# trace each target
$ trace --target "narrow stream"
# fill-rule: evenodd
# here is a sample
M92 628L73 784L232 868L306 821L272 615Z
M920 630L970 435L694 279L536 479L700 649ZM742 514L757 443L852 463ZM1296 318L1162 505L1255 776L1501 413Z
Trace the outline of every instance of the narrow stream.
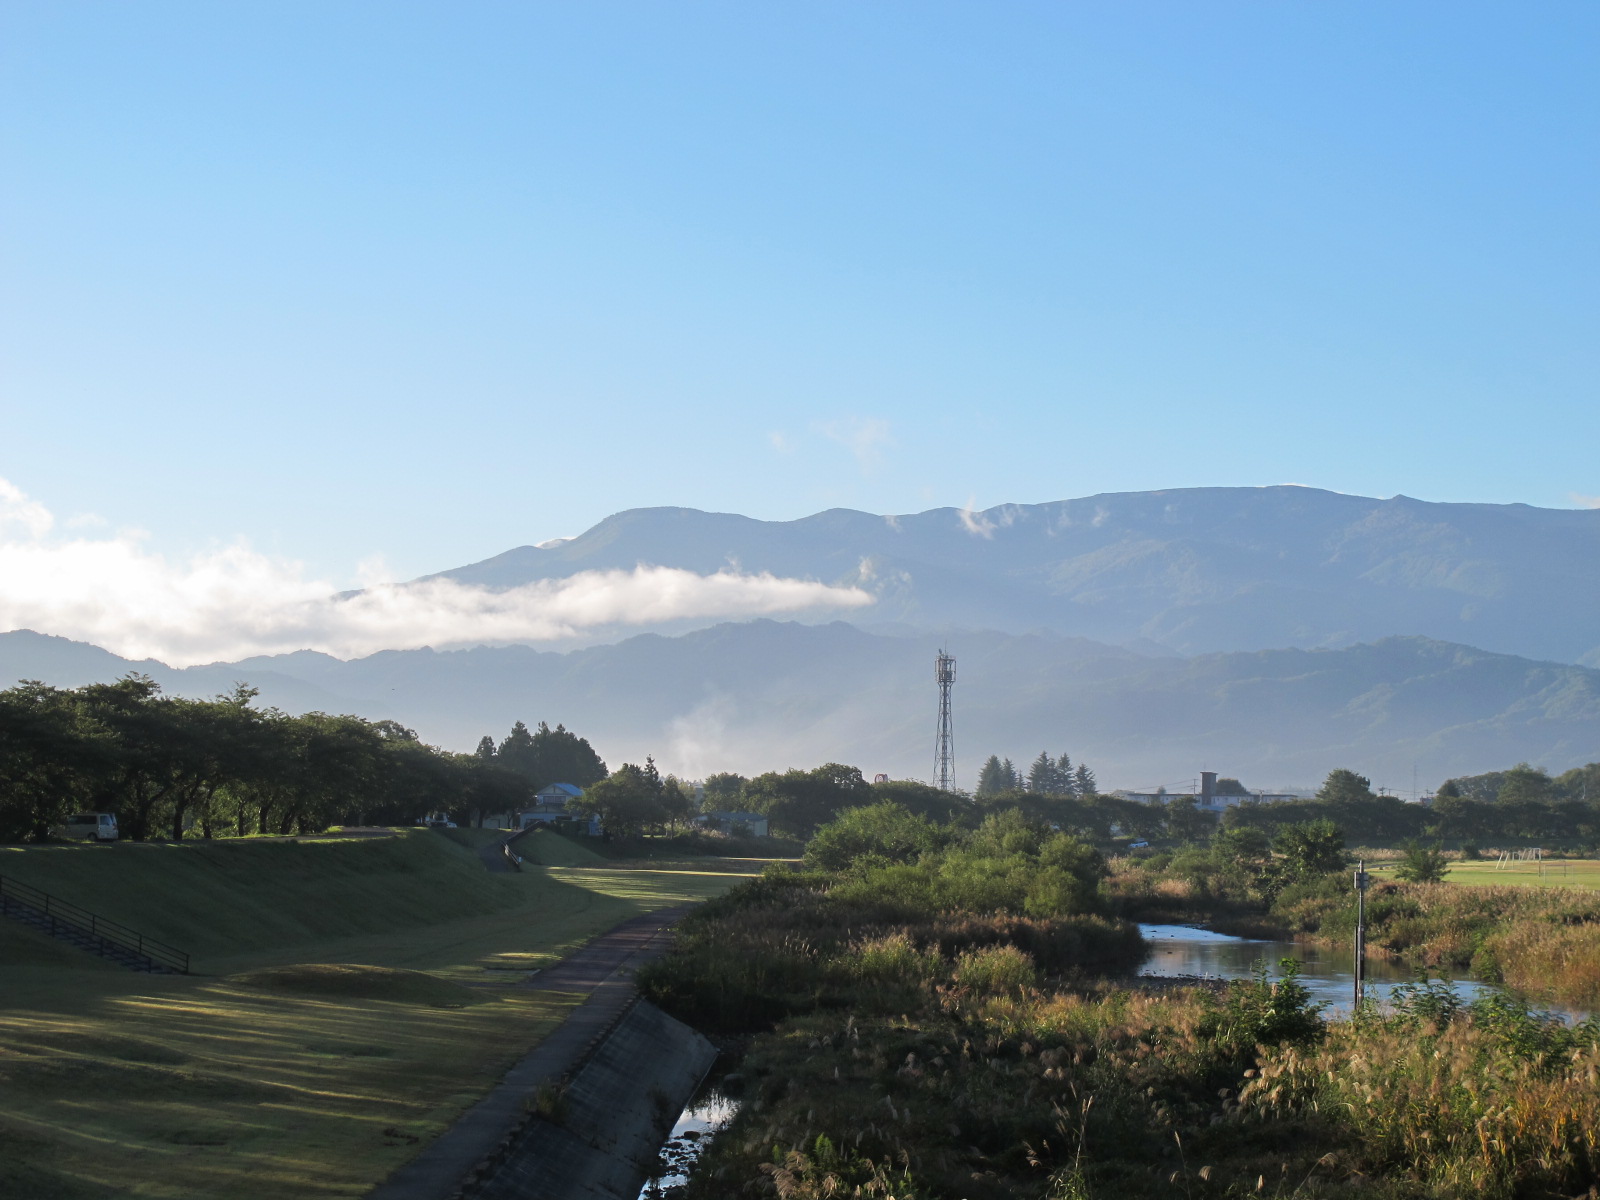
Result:
M1249 939L1185 925L1140 924L1140 931L1150 948L1138 972L1141 976L1232 980L1252 978L1257 966L1264 961L1272 978L1280 978L1279 960L1291 957L1299 962L1301 980L1329 1017L1349 1013L1353 997L1353 952L1287 941ZM670 1200L682 1187L705 1145L731 1120L738 1110L738 1101L719 1092L714 1081L708 1080L679 1118L660 1153L664 1171L646 1182L638 1200ZM1367 997L1386 1001L1396 986L1414 981L1415 972L1369 955L1366 965ZM1470 980L1453 981L1450 986L1467 1001L1497 989L1492 985ZM1547 1011L1569 1021L1582 1019L1586 1014L1553 1007Z
M1329 1016L1349 1011L1354 996L1354 952L1285 941L1248 939L1183 925L1140 924L1141 933L1152 948L1138 974L1147 976L1225 979L1248 979L1264 959L1273 978L1279 977L1278 962L1285 957L1299 961L1302 981L1317 1002L1327 1005ZM1366 995L1371 999L1386 1001L1396 985L1414 981L1414 971L1369 955L1366 962ZM1451 985L1468 1002L1493 988L1477 981L1460 980Z
M1264 959L1272 978L1280 977L1278 962L1286 957L1299 961L1301 980L1330 1018L1349 1013L1353 1000L1354 952L1287 941L1247 939L1186 925L1140 924L1141 933L1151 948L1138 974L1156 977L1196 977L1216 979L1248 979ZM1415 971L1369 955L1366 962L1366 994L1369 999L1386 1001L1396 986L1414 981ZM1498 986L1468 979L1452 980L1449 986L1467 1002L1499 990ZM1571 1023L1584 1019L1589 1013L1557 1006L1541 1005L1538 1010Z
M710 1077L685 1107L660 1150L661 1173L648 1179L639 1194L639 1200L668 1200L678 1194L706 1144L731 1120L738 1110L738 1101L723 1094Z

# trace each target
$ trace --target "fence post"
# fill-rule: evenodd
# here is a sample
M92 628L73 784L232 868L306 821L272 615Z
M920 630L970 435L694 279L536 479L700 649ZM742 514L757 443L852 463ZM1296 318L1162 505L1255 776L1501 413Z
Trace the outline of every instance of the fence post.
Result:
M1363 860L1358 863L1355 875L1355 885L1358 896L1358 909L1354 943L1355 962L1354 967L1354 990L1352 1018L1359 1016L1360 1006L1364 997L1364 899L1369 880Z

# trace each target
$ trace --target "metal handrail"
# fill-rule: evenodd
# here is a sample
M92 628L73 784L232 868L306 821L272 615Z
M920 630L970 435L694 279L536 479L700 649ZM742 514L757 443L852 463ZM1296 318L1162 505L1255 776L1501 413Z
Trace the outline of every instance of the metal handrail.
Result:
M0 876L0 911L9 913L13 901L50 919L52 935L60 925L135 953L184 974L189 974L190 955L163 942L17 880Z

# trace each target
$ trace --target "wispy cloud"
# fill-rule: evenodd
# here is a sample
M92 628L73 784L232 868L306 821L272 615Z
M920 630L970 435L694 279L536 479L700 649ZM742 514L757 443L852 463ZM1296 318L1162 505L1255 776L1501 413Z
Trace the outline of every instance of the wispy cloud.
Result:
M242 541L176 562L147 549L138 534L52 538L53 515L5 480L0 480L0 630L26 628L92 642L127 657L153 657L175 666L310 648L349 658L389 649L486 643L552 641L587 633L692 619L732 619L858 608L874 602L863 589L726 569L709 575L659 565L589 572L498 591L445 579L377 584L342 598L328 581L306 578L300 564L259 554Z
M968 533L991 540L997 526L983 513L974 510L975 498L972 498L959 512L959 519L962 526Z
M768 434L768 441L779 454L790 454L794 449L793 440L784 431L773 431Z
M41 504L28 498L21 490L4 478L0 478L0 537L10 537L19 533L31 539L43 538L54 525L53 515Z
M1571 501L1581 507L1588 508L1600 508L1600 496L1592 496L1574 492L1568 494Z
M816 429L826 437L846 447L855 457L862 471L868 473L876 469L882 462L884 448L894 443L889 422L880 418L851 417L819 424Z

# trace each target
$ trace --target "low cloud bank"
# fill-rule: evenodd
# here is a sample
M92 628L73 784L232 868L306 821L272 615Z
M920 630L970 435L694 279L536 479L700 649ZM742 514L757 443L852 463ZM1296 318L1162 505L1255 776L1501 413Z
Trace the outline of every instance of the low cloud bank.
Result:
M0 630L27 629L88 641L129 658L154 658L176 667L312 648L346 659L385 650L468 644L555 641L598 631L688 620L724 620L860 608L874 601L863 589L728 570L706 575L660 565L590 572L498 591L445 579L377 585L341 598L329 582L305 578L301 565L260 554L241 542L176 563L146 549L137 533L54 538L55 520L45 508L0 478Z

